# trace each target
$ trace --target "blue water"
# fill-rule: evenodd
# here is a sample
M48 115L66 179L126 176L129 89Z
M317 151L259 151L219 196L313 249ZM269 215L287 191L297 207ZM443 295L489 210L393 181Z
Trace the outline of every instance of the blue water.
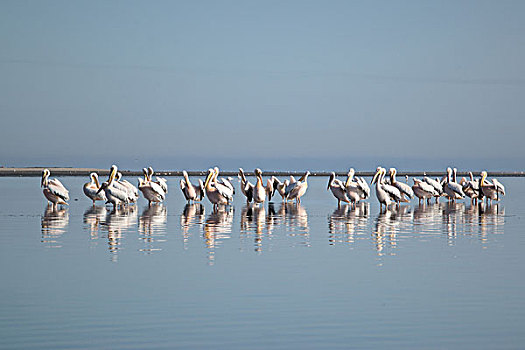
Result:
M337 208L336 201L326 189L327 178L310 178L308 191L300 205L275 203L259 208L247 207L238 189L232 208L214 212L206 199L202 205L186 206L178 185L179 178L169 178L170 191L165 204L149 208L142 197L136 207L115 212L102 206L94 208L82 193L83 178L67 177L60 179L70 190L71 199L69 208L55 210L47 208L37 178L0 178L0 345L1 349L269 349L385 349L521 349L525 343L525 291L523 255L525 244L523 225L525 213L521 200L525 194L525 179L500 179L506 186L507 194L499 205L472 207L469 202L420 206L415 202L381 214L373 192L369 200L355 209Z

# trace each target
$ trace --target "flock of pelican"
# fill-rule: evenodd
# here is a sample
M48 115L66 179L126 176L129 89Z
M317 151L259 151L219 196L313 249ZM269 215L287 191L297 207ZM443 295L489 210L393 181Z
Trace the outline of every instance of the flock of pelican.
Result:
M399 206L400 202L408 202L416 196L420 204L426 200L428 204L433 197L437 203L440 197L445 197L452 202L469 197L473 204L486 198L487 204L505 195L505 188L497 179L487 180L488 172L482 171L479 179L475 179L471 171L469 179L463 178L457 183L457 169L447 168L446 175L435 179L426 176L421 180L414 177L412 186L408 185L408 175L405 182L401 182L396 179L396 168L390 168L386 179L387 172L385 168L378 166L370 184L375 186L376 195L381 210L393 204ZM123 178L116 165L111 165L108 180L101 184L96 173L90 173L90 182L83 185L83 193L95 204L97 200L110 204L115 208L132 204L137 202L140 191L149 204L164 202L168 191L167 180L157 176L153 179L154 172L151 167L143 169L144 178L138 178L138 188ZM241 167L238 174L241 191L248 203L252 202L257 205L271 200L276 191L281 197L283 202L295 200L298 204L307 191L309 170L297 181L293 176L283 181L273 176L264 183L261 169L255 169L254 173L256 180L254 184L248 181ZM180 181L180 187L187 202L202 201L206 196L215 209L221 205L228 205L232 203L235 190L231 178L219 178L219 168L209 168L204 182L199 178L197 184L192 184L187 173L183 170L183 177ZM364 178L355 176L355 170L351 168L344 183L332 171L327 187L337 200L339 208L342 202L347 203L354 207L361 201L370 198L370 188ZM69 192L57 178L49 179L50 171L44 168L41 181L44 196L53 206L66 205L69 199Z

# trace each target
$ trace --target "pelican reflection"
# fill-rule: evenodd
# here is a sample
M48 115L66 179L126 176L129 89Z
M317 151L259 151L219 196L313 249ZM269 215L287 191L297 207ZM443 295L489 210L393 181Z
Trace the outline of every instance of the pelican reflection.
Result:
M90 206L85 210L83 217L83 222L89 231L91 239L94 240L98 239L99 231L100 233L101 225L105 222L106 214L106 206Z
M203 231L203 235L208 252L208 261L210 265L213 265L215 258L215 250L225 239L229 239L231 236L233 221L233 209L229 206L219 206L216 210L212 211L205 221Z
M108 248L112 256L112 261L117 261L119 248L123 234L136 225L138 215L136 206L127 206L120 208L114 208L111 212L107 214L105 220L101 224L102 230L107 233L108 244Z
M61 243L58 240L63 234L67 232L67 228L69 223L69 214L67 208L60 208L57 206L52 205L48 205L45 210L41 218L41 231L42 237L40 242L45 243L51 248L58 248L62 247Z
M190 235L190 229L193 227L202 227L204 223L205 219L205 207L200 203L194 203L190 204L186 204L180 217L180 224L182 232L183 238L183 247L185 250L188 248L188 244Z
M153 243L165 242L167 218L167 210L163 203L155 203L145 207L139 218L138 229L140 238L144 243L144 248L140 249L140 251L151 253L151 252L161 250L160 248L155 248Z
M333 245L336 243L354 243L357 235L363 235L367 230L368 220L370 209L370 204L367 202L358 202L353 209L351 205L344 205L334 210L332 214L328 217L329 239L329 244ZM367 238L363 237L361 238L365 239Z
M301 237L302 239L299 244L303 246L309 247L310 245L308 214L305 208L299 203L295 202L296 203L291 202L287 203L282 203L280 207L279 212L284 212L285 220L284 224L287 231L289 237Z

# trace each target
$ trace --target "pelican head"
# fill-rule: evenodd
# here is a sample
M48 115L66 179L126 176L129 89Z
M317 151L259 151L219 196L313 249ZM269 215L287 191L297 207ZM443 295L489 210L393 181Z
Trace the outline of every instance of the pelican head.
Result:
M205 188L207 188L212 178L214 177L215 173L214 169L210 169L212 168L208 169L207 176L204 185Z
M382 169L380 166L376 168L376 172L372 180L371 184L375 184L378 180L378 178L379 178L382 171Z
M298 180L301 181L306 181L308 176L310 175L310 172L308 171Z
M335 176L335 172L331 172L329 180L327 187L327 190L329 190L331 185L334 180L336 175Z
M117 176L118 169L116 165L112 165L110 169L110 174L107 182L109 183L107 184L111 184L111 183L115 178L116 174Z
M122 173L121 172L117 172L116 179L118 181L120 181L122 177Z
M102 191L108 188L110 183L108 181L104 181L106 182L103 182L97 192L98 195L101 191Z
M480 183L483 184L488 175L487 171L482 171L480 175L481 175L481 179Z
M254 172L255 176L260 177L258 176L262 176L262 172L261 169L257 168L254 170Z
M147 182L148 180L148 170L145 168L142 169L144 177L144 182Z
M41 182L41 186L42 188L45 184L46 185L48 177L50 176L50 171L48 169L44 169L42 173Z
M152 177L154 173L154 171L152 167L150 167L152 166L148 167L148 173L149 179L151 182Z

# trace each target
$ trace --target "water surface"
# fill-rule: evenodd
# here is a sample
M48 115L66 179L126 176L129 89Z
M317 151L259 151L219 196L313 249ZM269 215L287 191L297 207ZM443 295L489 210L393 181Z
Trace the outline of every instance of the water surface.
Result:
M247 206L238 190L233 206L214 212L206 199L202 204L186 205L178 186L178 178L169 178L170 191L165 204L149 207L141 197L137 206L114 211L101 205L94 208L82 193L83 178L67 177L61 179L70 190L72 200L69 207L54 209L46 206L37 178L0 178L0 250L0 349L161 349L186 348L238 349L401 348L439 348L514 349L523 348L525 312L522 254L525 247L523 232L524 210L520 200L525 194L525 179L502 179L509 193L498 205L475 207L468 202L442 203L420 206L414 202L380 214L375 195L355 208L338 207L327 190L325 178L311 178L309 190L300 205L281 203L279 199L260 207Z

